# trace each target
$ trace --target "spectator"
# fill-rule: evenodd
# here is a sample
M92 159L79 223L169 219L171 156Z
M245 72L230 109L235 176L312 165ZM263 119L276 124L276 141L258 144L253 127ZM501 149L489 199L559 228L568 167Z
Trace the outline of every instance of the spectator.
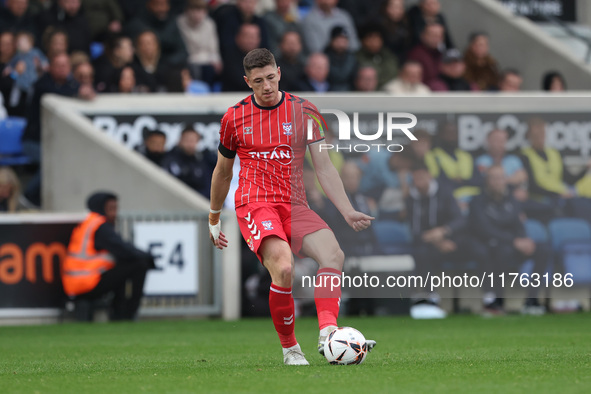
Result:
M299 17L292 7L295 2L294 0L275 0L275 9L266 13L263 17L266 23L268 30L269 48L277 58L281 54L280 49L280 44L286 32L291 31L296 31L301 34L299 21Z
M36 26L34 18L29 9L29 0L6 0L4 7L0 7L0 28L5 31L10 31L14 33L24 31L26 31L34 35L36 34Z
M143 137L143 143L135 147L134 150L142 155L156 165L160 167L165 154L166 134L159 130L144 130ZM128 69L132 71L132 68L124 68L124 70Z
M217 76L222 72L222 64L216 27L214 22L207 14L207 4L205 0L188 0L186 6L184 13L177 18L177 24L180 31L189 54L188 63L193 78L207 82L212 87Z
M1 72L8 63L9 63L16 53L16 46L14 33L7 31L3 31L5 32L0 32L0 70Z
M517 70L513 69L507 69L501 73L498 88L499 92L517 92L521 90L521 86L523 82L523 80L520 74Z
M412 41L409 21L405 13L404 0L383 0L378 14L372 18L386 35L384 35L385 43L385 47L389 49L397 58L399 64L404 64L407 54L411 48Z
M135 57L132 64L134 71L137 85L142 91L155 92L160 92L165 90L166 81L168 69L168 64L166 64L160 54L160 44L155 33L151 31L145 31L137 35L135 49Z
M144 85L138 86L137 81L135 75L135 69L131 66L128 65L116 71L113 75L113 80L109 84L110 88L109 89L110 92L119 93L147 93L149 92L148 88Z
M412 184L405 202L407 213L406 215L413 239L413 256L415 263L415 273L425 278L428 272L434 273L441 272L441 264L445 262L459 263L466 262L470 259L469 251L470 241L464 232L467 224L450 190L433 178L427 168L422 164L416 164L412 171ZM443 318L447 314L438 306L439 298L437 293L428 293L425 287L422 293L416 294L412 297L414 302L411 308L411 316L415 318Z
M345 221L334 206L330 203L329 208L328 218L331 228L335 229L335 235L347 256L366 256L378 254L379 250L375 236L372 231L356 232L351 227L347 226ZM355 210L371 215L376 213L377 209L375 201L360 191L359 186L361 181L362 173L358 166L352 161L346 161L341 168L340 173L345 191Z
M81 0L57 0L51 8L39 15L38 24L39 28L37 33L44 33L48 27L61 28L67 33L69 51L81 51L87 53L90 51L90 44L92 40L89 22L84 12L81 8ZM48 57L54 55L47 53Z
M378 202L380 219L389 219L398 220L404 210L404 199L408 196L411 179L410 175L413 164L413 160L412 151L404 151L388 154L385 165L376 176L374 180L373 190L368 191L369 195L375 196Z
M330 68L328 80L333 91L350 91L355 74L357 63L354 53L349 49L349 41L346 30L340 26L332 28L331 35L331 41L325 52L329 60Z
M546 73L543 77L542 83L542 87L544 91L557 92L563 92L567 90L567 85L565 80L562 74L556 71L551 71Z
M222 13L216 13L217 17L215 19L217 25L224 65L228 65L227 53L231 55L235 53L236 45L235 39L244 24L255 25L258 27L260 42L259 46L265 48L269 48L269 41L267 25L264 19L256 15L255 11L257 4L257 0L236 0L236 4L224 7Z
M432 150L432 137L430 133L423 129L418 129L412 132L418 140L409 144L410 146L414 162L424 164L432 175L437 174L439 170L435 156Z
M13 32L4 32L0 34L0 93L3 98L4 106L8 116L18 116L22 117L26 116L27 96L21 90L16 87L15 81L10 74L10 70L7 67L9 63L16 53L15 38Z
M398 72L398 66L396 58L389 50L384 47L383 34L378 27L368 26L362 30L361 37L362 46L356 55L357 60L360 67L366 66L370 66L376 69L378 76L378 88L382 88L387 82L395 78Z
M362 66L357 72L355 79L354 85L355 91L360 92L374 92L377 90L378 82L378 74L375 68L368 66Z
M482 183L482 179L480 173L476 170L472 156L458 147L458 131L455 124L448 122L443 126L443 130L438 134L438 144L432 151L437 165L434 169L433 176L437 178L439 182L451 188L463 211L466 211L469 202L472 197L480 193L480 187Z
M39 49L34 47L34 37L32 33L25 31L16 34L16 53L9 63L7 68L3 72L9 73L15 81L15 87L28 97L32 95L33 85L38 79L47 69L48 65L47 58Z
M556 150L546 146L546 124L544 120L539 118L534 118L529 120L529 128L527 136L530 146L526 147L521 150L523 164L527 172L527 178L529 182L529 191L533 199L555 205L557 204L560 198L570 199L576 195L576 190L574 186L578 181L584 177L591 165L591 159L583 169L576 174L572 174L563 168L563 160L560 153Z
M196 191L205 197L209 199L211 184L211 176L216 163L216 158L214 154L208 150L198 151L197 146L202 137L192 128L186 128L181 134L178 145L165 155L162 161L162 166L165 170Z
M109 90L112 82L123 68L133 62L134 58L134 49L132 41L128 36L116 35L107 40L105 48L105 52L95 60L93 64L95 71L95 87L98 92L105 92Z
M93 85L94 87L94 69L89 61L84 61L74 65L74 62L72 62L73 77L75 81L79 83L81 87L84 87L89 90L94 92ZM94 98L94 94L92 97L87 97L90 99Z
M47 93L51 93L69 97L79 97L83 99L90 99L94 97L94 91L87 86L81 86L71 77L71 67L70 60L67 54L63 53L50 58L49 69L48 73L44 74L34 85L34 93L28 109L28 123L22 137L23 149L25 153L33 164L40 164L41 160L41 99ZM28 200L38 206L40 205L40 193L41 183L40 172L38 172L30 182L25 193Z
M520 265L526 261L532 259L534 263L533 272L542 275L546 268L548 257L551 253L548 247L544 244L537 244L531 239L527 237L522 221L523 215L519 204L508 191L506 179L503 169L500 165L492 165L486 173L486 183L482 194L474 198L470 205L470 233L474 235L473 248L478 263L483 272L498 274L504 272L520 272ZM484 303L485 313L492 314L503 314L503 308L502 287L493 288L488 284L488 288L484 296ZM536 297L536 288L531 285L528 289L528 298L524 307L528 313L544 313Z
M314 169L307 159L305 160L303 170L303 179L306 196L310 208L314 211L326 222L329 220L329 215L334 213L333 208L329 206L332 204L328 198L323 194L318 182Z
M312 53L321 52L326 48L330 40L330 33L334 27L341 26L345 29L350 40L350 47L352 51L357 51L360 47L355 26L349 13L337 7L337 0L315 0L315 4L303 20L302 25L303 36L306 49Z
M280 68L281 72L281 81L280 83L282 90L289 91L298 91L300 82L304 77L303 71L305 67L305 63L302 50L301 35L296 31L287 31L282 38L280 45L280 55L277 59L277 64Z
M337 4L339 8L345 11L350 15L354 21L356 28L360 27L367 23L372 17L375 12L380 9L380 6L383 0L367 0L363 1L355 0L338 0Z
M160 55L164 63L168 64L177 65L185 63L187 58L187 52L180 32L177 26L176 19L170 12L170 4L169 0L148 0L144 9L140 11L136 17L129 22L124 30L128 36L137 38L139 35L148 30L152 31L156 36L160 46Z
M423 76L422 75L422 64L416 61L407 61L403 66L399 75L397 78L385 84L383 90L394 95L426 95L430 93L429 87L422 83Z
M69 52L69 39L67 33L64 29L57 27L50 26L44 31L42 41L44 50L47 58L51 58L56 56L56 55Z
M469 91L474 90L470 83L464 78L465 72L465 64L462 58L460 51L454 48L447 51L443 57L440 67L440 73L438 78L431 81L429 86L432 91Z
M254 24L242 24L235 39L236 45L233 49L229 49L225 58L222 76L222 91L251 91L249 87L244 80L244 70L242 61L245 55L250 51L259 47L261 43L260 29L258 25Z
M87 20L88 20L92 41L103 41L111 34L120 34L122 29L122 24L124 17L123 12L117 0L82 0L83 6Z
M469 45L464 54L464 59L466 66L466 70L465 77L467 81L477 86L478 90L487 91L494 89L497 85L499 78L499 74L497 62L489 53L489 39L486 33L478 32L472 34L469 39Z
M300 84L299 91L321 93L330 91L331 87L328 81L328 76L330 68L328 57L322 53L313 53L308 57L304 71L305 75Z
M0 167L0 213L15 213L20 211L29 210L32 208L31 206L21 193L21 188L19 180L15 172L9 167Z
M508 137L507 131L500 129L495 129L490 131L487 137L487 142L486 146L487 152L476 159L476 165L480 173L485 174L494 164L503 168L507 183L511 190L519 190L521 191L517 194L523 196L517 200L524 200L523 191L526 191L527 183L527 174L520 159L515 155L507 154L506 148Z
M444 26L437 24L431 24L426 26L421 35L421 42L411 50L408 56L408 60L413 60L418 62L422 65L423 71L423 78L422 82L427 85L438 76L442 59L442 54L440 49L444 36Z
M87 207L92 212L73 230L68 249L68 255L62 265L62 281L65 293L70 297L75 297L76 314L79 320L92 321L92 317L89 302L106 294L113 292L111 320L134 320L140 305L146 273L150 269L155 268L154 259L149 253L141 251L123 239L115 230L115 223L118 212L118 197L110 192L99 192L90 196L87 201Z
M439 48L441 50L450 49L455 47L451 38L446 20L444 16L441 12L441 5L439 0L420 0L418 5L410 8L408 12L408 17L410 22L413 44L414 45L418 45L422 40L422 35L426 26L433 24L441 25L443 29L444 38L441 42Z

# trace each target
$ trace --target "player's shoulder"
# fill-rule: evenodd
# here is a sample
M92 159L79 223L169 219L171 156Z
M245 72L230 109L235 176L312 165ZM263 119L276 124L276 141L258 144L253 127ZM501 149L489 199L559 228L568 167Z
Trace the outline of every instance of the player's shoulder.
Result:
M226 112L226 114L231 114L237 110L238 110L243 107L248 105L251 104L252 100L252 95L249 95L234 105L228 108Z
M307 109L310 110L317 112L317 108L313 103L306 99L291 93L287 92L285 92L285 102L288 103L292 103L300 107L305 110Z

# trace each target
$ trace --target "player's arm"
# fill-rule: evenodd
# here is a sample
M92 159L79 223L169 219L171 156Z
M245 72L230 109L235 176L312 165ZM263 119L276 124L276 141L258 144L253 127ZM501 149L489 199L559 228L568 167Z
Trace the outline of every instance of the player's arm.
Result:
M319 149L318 143L313 143L309 147L312 160L318 180L327 196L343 216L349 225L356 231L360 231L369 227L374 218L370 216L355 210L351 204L345 192L344 187L338 172L331 161L327 151Z
M233 173L233 166L235 158L230 158L226 157L220 152L218 152L218 158L216 166L213 172L212 178L210 198L210 211L209 216L210 234L210 238L214 244L218 249L222 249L228 245L225 235L221 230L220 215L231 184Z

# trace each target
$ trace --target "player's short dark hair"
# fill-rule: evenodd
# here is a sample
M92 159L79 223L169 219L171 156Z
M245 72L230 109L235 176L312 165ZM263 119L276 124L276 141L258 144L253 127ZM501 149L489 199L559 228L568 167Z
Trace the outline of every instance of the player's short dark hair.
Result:
M246 74L249 74L253 69L258 68L263 68L267 66L276 66L276 62L274 56L268 49L264 48L259 48L252 50L244 57L243 62L243 67Z

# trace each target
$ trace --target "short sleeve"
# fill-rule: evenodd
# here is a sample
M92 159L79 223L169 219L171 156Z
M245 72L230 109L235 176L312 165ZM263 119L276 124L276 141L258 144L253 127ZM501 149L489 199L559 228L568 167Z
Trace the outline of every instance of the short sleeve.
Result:
M326 123L323 117L318 110L316 106L308 101L305 101L303 109L305 117L305 128L308 142L307 140L308 145L319 142L325 139L325 135L324 134L327 127ZM312 127L311 134L309 136L308 125L308 121L311 120Z
M237 145L235 137L233 119L230 118L229 112L226 112L221 121L220 134L220 142L218 150L224 157L232 159L236 156Z

